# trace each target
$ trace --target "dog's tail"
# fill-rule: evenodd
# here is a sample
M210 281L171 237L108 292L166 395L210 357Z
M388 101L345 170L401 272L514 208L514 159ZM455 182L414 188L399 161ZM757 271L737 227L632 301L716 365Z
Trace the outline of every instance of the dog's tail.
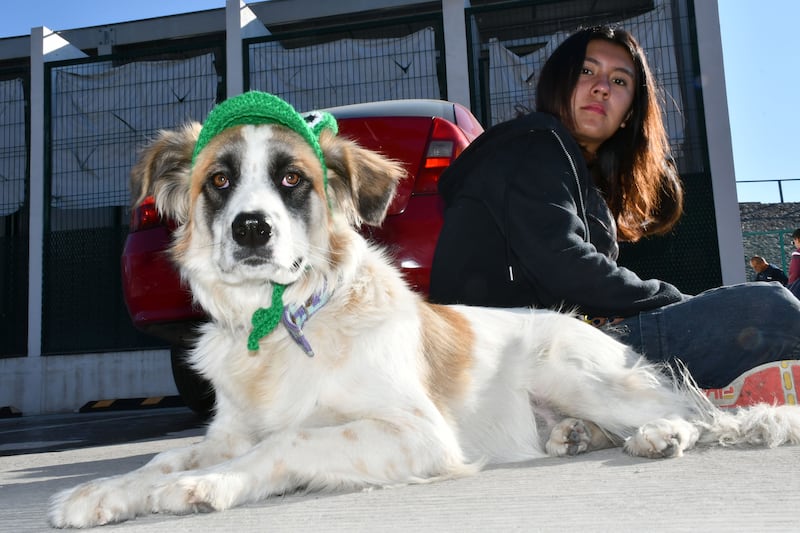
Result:
M716 408L710 420L703 421L698 424L702 431L699 442L708 445L719 445L723 446L746 445L774 447L786 444L800 444L800 406L790 405L773 405L762 403L748 407L736 409L724 410Z
M685 368L681 368L682 390L694 405L694 410L697 416L694 422L701 431L698 443L710 446L738 446L747 445L772 448L785 444L800 444L800 405L779 405L760 403L748 407L732 408L720 408L714 405L703 391L698 387Z

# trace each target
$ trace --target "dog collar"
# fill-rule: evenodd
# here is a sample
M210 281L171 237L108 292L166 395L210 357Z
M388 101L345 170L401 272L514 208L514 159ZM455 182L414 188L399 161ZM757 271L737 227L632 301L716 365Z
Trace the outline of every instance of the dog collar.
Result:
M270 308L260 308L255 311L252 316L251 321L253 328L248 338L247 346L250 351L257 351L259 348L259 340L272 332L280 321L284 310L284 306L282 300L282 296L286 286L282 284L273 284L271 303Z
M286 286L281 284L274 284L272 300L270 308L260 308L254 312L251 321L253 328L248 338L248 349L256 352L259 348L259 341L273 331L279 322L283 323L290 335L309 357L314 357L314 352L302 330L306 322L321 308L327 303L331 295L326 289L315 293L301 305L295 305L283 306L282 296Z
M303 349L307 356L313 357L314 353L309 343L302 330L303 326L310 318L315 313L326 304L330 297L330 293L325 290L312 295L303 305L297 306L289 305L284 311L281 320L289 333L297 344Z

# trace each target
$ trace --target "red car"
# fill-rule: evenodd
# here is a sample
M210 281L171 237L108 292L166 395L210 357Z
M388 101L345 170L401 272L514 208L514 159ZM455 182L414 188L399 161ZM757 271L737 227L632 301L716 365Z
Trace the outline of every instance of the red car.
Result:
M380 228L364 228L364 235L388 247L411 287L427 295L432 256L442 223L442 209L436 187L440 174L484 129L468 109L458 104L439 100L396 100L344 106L328 109L337 119L340 133L403 164L408 174L400 184L385 221ZM188 406L201 415L207 415L213 406L213 391L208 383L193 372L185 363L185 352L197 324L206 319L202 310L193 305L189 291L182 284L165 251L170 241L171 223L161 218L149 198L132 212L130 231L122 256L122 276L125 301L135 327L170 342L173 373L178 391Z

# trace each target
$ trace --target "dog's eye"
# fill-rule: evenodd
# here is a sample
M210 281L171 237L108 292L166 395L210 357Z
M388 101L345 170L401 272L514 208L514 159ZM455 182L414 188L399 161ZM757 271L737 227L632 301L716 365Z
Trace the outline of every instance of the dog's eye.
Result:
M211 181L214 187L218 189L225 189L229 187L230 183L228 179L224 174L219 173L212 176Z
M301 179L300 174L293 172L288 172L283 178L281 184L286 187L294 187L300 183Z

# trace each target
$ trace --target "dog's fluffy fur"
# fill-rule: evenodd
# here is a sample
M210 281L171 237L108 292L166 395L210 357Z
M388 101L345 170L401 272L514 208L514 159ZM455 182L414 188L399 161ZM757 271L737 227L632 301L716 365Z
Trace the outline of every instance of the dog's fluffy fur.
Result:
M202 330L192 354L193 365L214 384L217 401L215 414L202 443L160 454L135 472L82 484L54 496L49 518L56 527L84 527L126 520L145 513L219 510L299 489L332 490L415 483L472 473L485 463L514 462L545 456L569 455L619 445L632 455L655 458L679 456L697 443L769 445L800 442L800 409L762 405L733 413L717 411L687 379L674 379L607 335L569 315L555 312L430 305L407 287L388 257L353 229L358 223L380 224L402 171L400 166L341 137L323 133L321 144L329 171L327 192L318 158L300 136L278 125L242 126L227 130L210 141L192 168L190 161L199 125L164 133L146 149L132 176L138 198L153 194L160 212L180 222L171 253L196 298L212 319ZM285 284L284 302L299 305L319 290L330 292L330 300L305 323L303 332L316 354L309 358L281 325L261 341L258 352L247 349L253 311L270 303L274 283Z

